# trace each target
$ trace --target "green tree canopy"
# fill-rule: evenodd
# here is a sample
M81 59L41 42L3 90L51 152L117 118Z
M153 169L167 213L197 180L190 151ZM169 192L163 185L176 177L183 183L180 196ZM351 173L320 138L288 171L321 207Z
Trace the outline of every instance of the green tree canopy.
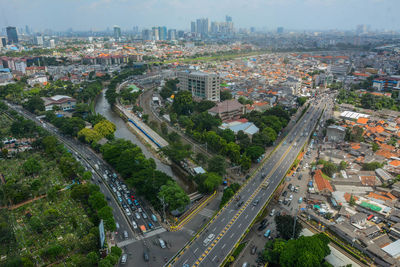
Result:
M166 204L168 207L170 211L175 210L182 212L186 206L190 203L190 200L188 196L176 182L172 181L168 181L165 185L161 186L160 192L158 194L158 198L163 200Z

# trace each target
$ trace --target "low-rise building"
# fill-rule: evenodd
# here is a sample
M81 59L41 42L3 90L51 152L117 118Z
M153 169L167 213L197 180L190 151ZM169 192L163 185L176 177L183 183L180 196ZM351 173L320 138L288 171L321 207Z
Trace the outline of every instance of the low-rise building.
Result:
M342 142L344 140L346 132L346 129L343 127L335 125L331 125L327 127L327 135L328 141L338 142Z
M235 99L231 99L233 100L226 100L218 104L212 108L208 110L208 113L214 116L218 115L221 119L223 121L230 121L238 119L244 114L244 106Z
M73 98L68 96L60 95L55 95L57 96L49 97L42 97L43 101L44 99L45 109L46 111L53 110L55 106L59 107L61 111L69 111L75 109L76 104L76 100Z

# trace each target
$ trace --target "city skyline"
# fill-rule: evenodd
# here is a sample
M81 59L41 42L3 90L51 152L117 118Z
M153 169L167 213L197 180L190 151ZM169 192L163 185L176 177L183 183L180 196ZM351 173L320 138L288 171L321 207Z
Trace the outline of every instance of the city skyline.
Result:
M211 21L224 21L226 15L230 15L236 28L243 28L256 27L260 29L274 30L278 27L294 30L355 30L356 26L360 24L371 25L372 30L398 30L400 22L395 10L400 7L400 2L393 0L354 0L350 1L338 0L285 0L281 1L273 0L264 1L254 0L244 2L237 0L212 2L208 0L203 2L177 0L173 1L144 1L146 2L121 0L112 1L108 0L89 0L82 4L76 0L68 1L64 0L56 1L40 0L36 1L18 0L12 2L4 0L0 0L0 27L4 28L10 25L21 27L29 26L39 31L50 28L57 31L63 31L71 28L78 31L87 30L101 31L116 25L120 26L122 30L129 30L136 26L143 28L150 28L156 25L185 30L190 30L190 22L199 18L207 18Z

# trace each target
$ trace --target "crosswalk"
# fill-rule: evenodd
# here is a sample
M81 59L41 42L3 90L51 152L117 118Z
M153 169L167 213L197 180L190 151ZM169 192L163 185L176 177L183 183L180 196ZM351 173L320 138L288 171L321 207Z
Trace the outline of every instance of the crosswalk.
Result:
M162 233L166 231L164 228L160 228L155 230L154 230L150 232L144 234L144 236L138 236L135 238L128 239L117 243L117 246L120 247L126 246L139 241L143 239L147 239L148 238Z
M199 212L199 214L210 218L211 217L214 215L215 211L205 208L203 209Z

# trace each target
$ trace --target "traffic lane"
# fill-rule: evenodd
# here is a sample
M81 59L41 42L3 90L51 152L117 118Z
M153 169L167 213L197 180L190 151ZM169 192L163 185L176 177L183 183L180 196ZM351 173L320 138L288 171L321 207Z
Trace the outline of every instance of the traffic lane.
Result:
M280 170L279 175L281 175L284 173L281 171ZM192 252L190 247L187 249L191 252ZM193 251L199 248L196 246ZM290 161L286 160L286 164L290 163L288 162ZM279 181L275 179L272 180L276 180L276 182L277 184L280 180ZM271 187L269 188L274 188L275 186ZM193 245L192 245L193 247L195 246ZM177 260L180 261L180 260L181 259ZM208 228L210 228L209 226ZM231 229L230 227L229 229Z

